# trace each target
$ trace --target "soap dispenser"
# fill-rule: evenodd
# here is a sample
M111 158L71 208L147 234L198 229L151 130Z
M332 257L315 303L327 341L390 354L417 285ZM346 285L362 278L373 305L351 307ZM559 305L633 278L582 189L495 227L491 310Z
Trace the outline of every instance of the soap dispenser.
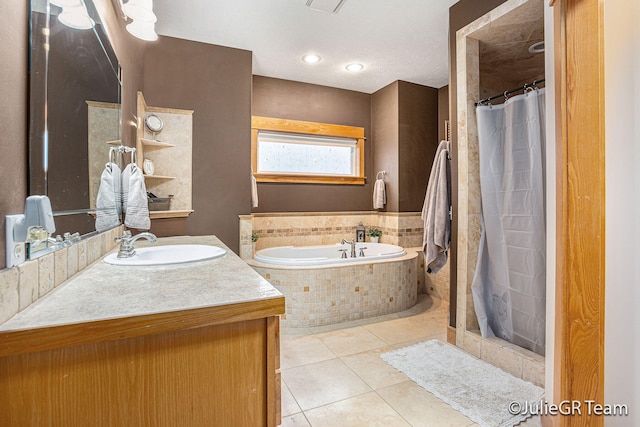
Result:
M356 228L356 242L365 242L366 237L365 228L362 222L359 222L358 226Z

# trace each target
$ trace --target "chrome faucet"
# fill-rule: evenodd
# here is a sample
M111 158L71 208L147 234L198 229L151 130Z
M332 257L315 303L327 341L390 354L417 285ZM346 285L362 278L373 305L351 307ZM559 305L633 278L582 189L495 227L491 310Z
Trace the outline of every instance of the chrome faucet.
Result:
M131 231L125 230L122 236L114 238L115 242L120 243L120 247L118 253L117 258L129 258L135 255L135 251L134 244L138 239L143 238L147 239L150 243L155 243L157 238L153 233L147 232L140 233L132 237Z
M352 241L347 241L346 239L342 239L341 244L349 244L351 245L351 249L350 254L351 252L351 257L354 258L356 257L356 243L355 239L350 240Z

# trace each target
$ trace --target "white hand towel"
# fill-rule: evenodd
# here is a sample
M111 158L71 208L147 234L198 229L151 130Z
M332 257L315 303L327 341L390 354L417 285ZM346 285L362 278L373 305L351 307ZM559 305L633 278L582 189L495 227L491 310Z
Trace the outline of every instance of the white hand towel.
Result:
M252 172L251 177L251 203L252 203L251 207L253 208L257 208L258 206L257 182L255 177Z
M128 192L126 195L126 206L125 224L127 227L142 230L148 230L151 224L149 215L147 195L143 173L133 162L125 167L123 174L123 196L128 188ZM124 187L125 181L128 181L128 186Z
M374 184L373 199L373 209L382 209L386 203L386 196L385 183L383 179L377 179Z
M120 210L122 214L126 214L129 190L131 171L130 165L126 165L124 169L121 174L121 181L120 190L121 188L120 197Z
M120 168L114 163L107 163L101 177L100 185L97 196L96 203L96 214L95 227L98 232L104 231L112 228L120 224L119 213L120 199Z

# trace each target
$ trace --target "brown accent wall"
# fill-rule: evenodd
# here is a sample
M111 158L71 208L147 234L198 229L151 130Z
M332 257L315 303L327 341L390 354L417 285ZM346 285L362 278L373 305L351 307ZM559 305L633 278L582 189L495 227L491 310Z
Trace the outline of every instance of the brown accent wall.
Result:
M440 141L446 139L445 120L449 120L449 86L444 86L438 90L438 140Z
M384 211L399 212L399 153L398 149L399 139L399 99L398 80L372 94L372 109L373 137L376 142L374 149L374 170L379 171L386 170L385 183L387 202Z
M431 87L400 81L398 85L399 97L399 170L400 191L399 198L399 212L413 212L422 210L427 184L436 150L439 142L437 132L438 124L438 90Z
M194 110L193 121L193 212L187 221L187 233L191 235L202 235L215 234L229 247L237 253L239 248L239 215L250 213L250 142L251 108L252 52L161 36L158 41L147 45L144 61L144 94L147 104L151 106Z
M485 0L480 2L476 0L461 0L449 8L449 71L450 75L449 82L449 111L451 124L452 158L452 196L453 214L450 259L451 266L450 307L450 326L455 327L456 323L457 291L455 284L457 280L457 231L458 224L457 209L457 142L457 86L456 35L457 31L506 1L507 0Z
M375 144L374 151L374 161L375 169L388 171L385 178L387 194L386 212L410 212L421 211L433 159L438 142L437 133L438 108L437 89L402 81L397 81L373 93L372 98L372 118Z
M0 148L2 152L0 156L0 216L1 220L0 235L0 268L6 267L4 215L22 213L27 192L27 143L28 77L27 66L28 42L29 2L12 2L5 1L0 3L0 73L0 130Z
M371 132L371 98L369 94L317 85L259 76L253 76L252 115L362 127L365 131L365 167L366 185L289 184L285 183L258 183L259 206L251 212L319 212L342 211L360 211L372 209L372 192L376 171L373 166L373 154L375 141Z

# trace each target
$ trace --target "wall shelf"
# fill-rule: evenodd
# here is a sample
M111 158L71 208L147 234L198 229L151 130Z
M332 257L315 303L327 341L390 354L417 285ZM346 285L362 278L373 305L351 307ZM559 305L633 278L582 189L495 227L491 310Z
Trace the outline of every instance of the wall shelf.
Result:
M189 216L194 210L169 210L167 211L150 211L150 219L176 218L185 218Z
M164 123L161 133L154 133L144 125L138 127L136 138L137 160L138 166L143 169L145 160L150 160L153 164L153 175L143 174L147 191L163 198L173 195L167 211L150 211L150 217L152 221L152 228L164 236L175 234L178 229L183 230L182 234L186 233L186 219L192 212L192 121L193 111L159 107L147 106L142 93L138 92L137 116L143 120L149 113L157 115ZM169 221L159 221L167 218Z
M145 175L147 174L143 175L145 179L150 179L169 180L175 179L177 178L172 176L154 175Z
M144 138L140 138L141 143L146 147L159 148L169 148L176 147L176 145L174 144L169 143L165 142L152 140Z

